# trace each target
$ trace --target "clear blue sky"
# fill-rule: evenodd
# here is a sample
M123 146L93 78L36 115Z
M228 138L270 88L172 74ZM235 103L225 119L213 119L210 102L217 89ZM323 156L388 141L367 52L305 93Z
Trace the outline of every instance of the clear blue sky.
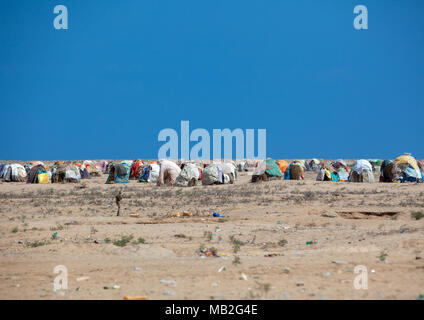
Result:
M294 1L268 0L134 0L130 1L18 0L2 0L0 4L0 74L1 138L0 159L27 160L31 159L154 158L162 144L157 138L159 131L165 128L180 129L180 120L189 120L191 129L267 128L267 155L275 158L310 157L336 158L373 157L392 158L405 151L423 159L424 81L424 1L401 0L357 1L324 0ZM359 4L367 5L369 13L369 30L356 31L353 27L353 8ZM55 30L53 7L59 4L67 5L69 13L69 30Z

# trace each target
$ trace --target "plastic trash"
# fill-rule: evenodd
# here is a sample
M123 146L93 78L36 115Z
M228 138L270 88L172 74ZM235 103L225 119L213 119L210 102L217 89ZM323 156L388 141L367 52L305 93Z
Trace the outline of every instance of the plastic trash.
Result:
M136 218L140 217L140 214L138 213L137 213L130 214L130 217L136 217Z
M241 279L239 280L243 280L247 281L248 279L248 277L243 273L241 273L239 278Z
M56 232L52 235L51 239L56 239L58 232Z
M122 299L127 300L148 300L148 297L144 296L126 296Z
M80 277L76 279L77 282L84 281L90 279L90 277L88 276L82 276L84 277Z
M163 294L168 295L175 295L175 293L171 291L167 290L166 289L163 293Z
M108 289L118 289L121 287L117 285L113 285L115 286L104 286L103 288L107 290Z

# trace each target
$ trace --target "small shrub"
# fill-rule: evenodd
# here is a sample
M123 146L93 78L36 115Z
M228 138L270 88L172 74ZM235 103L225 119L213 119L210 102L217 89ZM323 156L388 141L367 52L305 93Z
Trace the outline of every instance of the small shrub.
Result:
M278 243L280 246L284 246L289 242L285 239L280 240Z
M231 237L230 235L230 241L233 246L233 252L236 253L240 250L241 246L245 245L244 244L242 241L238 240L232 235Z
M421 212L412 212L411 214L411 218L416 219L414 220L419 220L424 217L424 214Z
M141 237L139 237L135 242L134 240L133 244L145 244L145 239Z
M113 244L117 246L122 247L126 246L133 238L133 236L131 235L129 236L123 236L119 239L114 241Z
M234 259L232 263L236 265L239 264L241 264L241 260L240 260L239 256L234 256Z

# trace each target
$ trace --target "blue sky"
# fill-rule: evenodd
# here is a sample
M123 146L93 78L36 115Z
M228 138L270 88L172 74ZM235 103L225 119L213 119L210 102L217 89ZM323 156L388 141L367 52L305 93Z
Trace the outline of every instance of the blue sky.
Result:
M162 142L158 142L159 131L165 128L180 129L180 120L189 120L191 129L267 129L267 155L276 158L350 158L373 157L392 158L405 151L423 159L424 79L424 1L398 0L361 1L317 0L282 1L278 0L200 0L86 1L64 0L58 1L0 1L0 93L2 145L0 159L30 160L44 159L155 158ZM367 5L369 15L368 30L353 29L353 8L359 4ZM59 4L67 5L69 30L55 30L53 7Z

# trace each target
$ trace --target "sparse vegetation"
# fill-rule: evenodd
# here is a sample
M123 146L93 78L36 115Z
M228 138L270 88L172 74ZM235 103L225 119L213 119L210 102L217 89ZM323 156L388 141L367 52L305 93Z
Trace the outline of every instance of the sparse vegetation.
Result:
M278 244L280 246L284 246L289 242L285 239L283 239L279 241Z
M382 251L378 257L380 261L385 262L388 255L385 251Z
M135 241L132 243L136 245L139 244L144 244L146 243L144 238L140 237Z
M234 259L232 263L235 265L241 264L241 261L239 256L234 256Z
M233 252L236 253L241 249L241 245L242 246L245 244L241 241L236 239L234 235L233 235L231 236L230 237L230 241L233 247Z
M412 212L411 214L411 218L416 219L414 220L419 220L424 217L424 213L420 212Z
M50 230L53 231L59 231L64 229L65 228L61 225L59 224L54 227L50 227Z
M51 241L39 241L37 240L32 242L30 241L26 243L28 244L25 244L29 247L33 247L32 248L43 246L51 243L49 242Z
M123 247L127 245L133 238L133 236L131 235L127 236L122 236L121 238L114 241L113 242L114 245L116 246Z

